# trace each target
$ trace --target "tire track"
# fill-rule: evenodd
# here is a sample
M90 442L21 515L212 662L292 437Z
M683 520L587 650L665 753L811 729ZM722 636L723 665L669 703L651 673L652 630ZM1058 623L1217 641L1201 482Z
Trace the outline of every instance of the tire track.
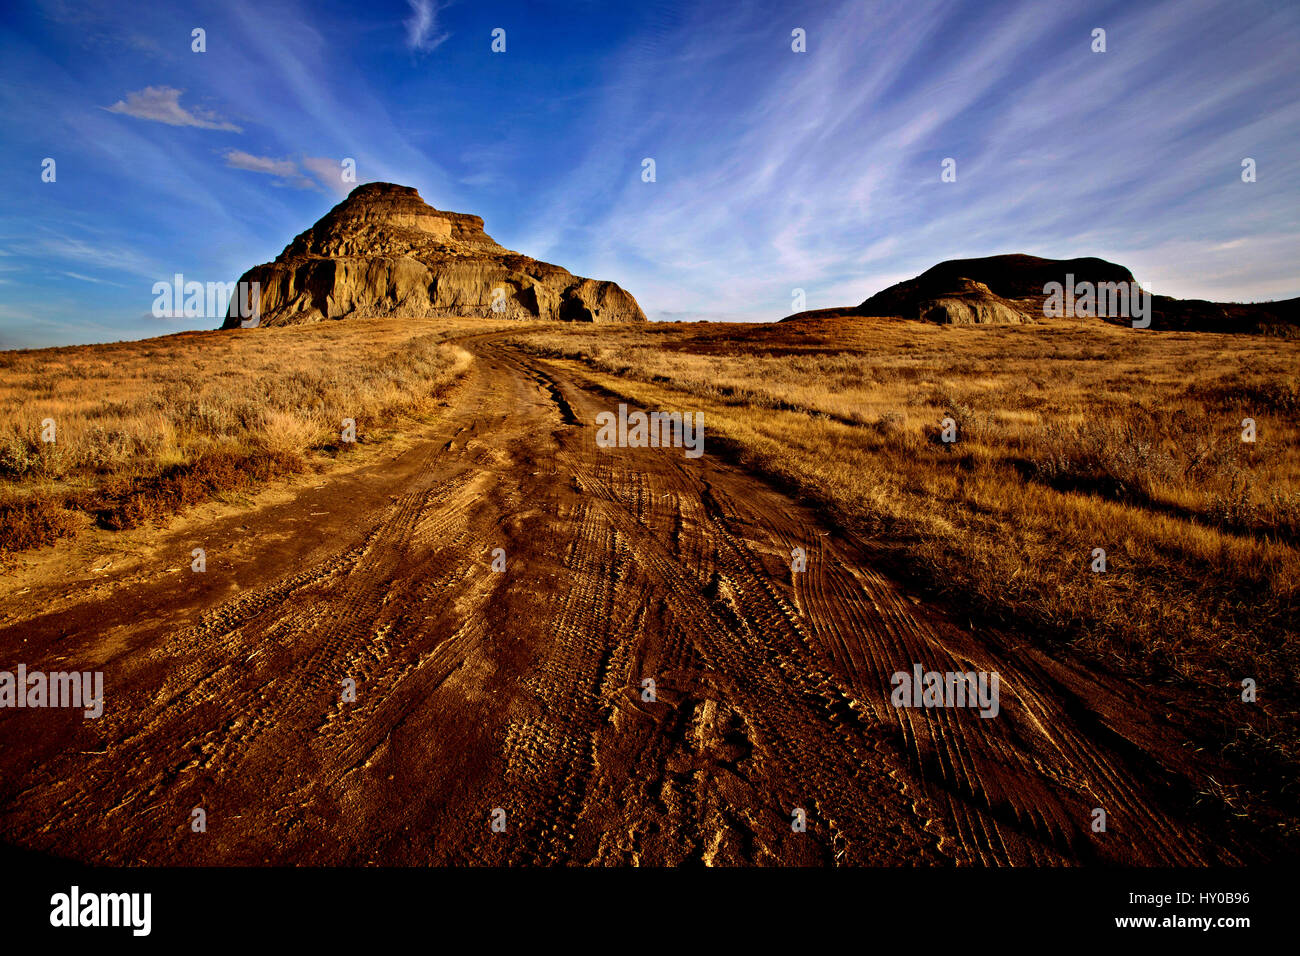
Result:
M597 449L594 416L618 403L563 365L523 355L492 334L464 341L476 359L438 434L420 447L420 468L387 502L352 510L353 526L299 568L257 564L254 587L221 595L173 632L109 654L82 634L96 660L108 660L112 707L93 726L26 713L0 715L0 838L24 847L99 863L520 864L1021 864L1237 862L1236 848L1216 846L1160 785L1170 772L1145 759L1151 740L1133 733L1143 714L1121 684L1073 671L1001 636L961 628L936 609L913 601L875 568L869 546L826 526L816 513L723 460L684 458L679 449ZM965 709L897 709L890 704L890 676L916 664L928 670L995 671L1002 677L1002 713L991 720ZM30 649L31 660L59 660L64 647L47 635ZM1090 811L1106 807L1112 832L1091 833ZM189 829L192 807L209 811L208 833ZM790 552L805 549L808 569L792 572ZM791 829L795 807L807 812L807 832ZM504 831L491 829L493 809L506 810ZM357 682L355 702L340 695L347 678ZM642 678L654 680L654 700L643 699ZM86 619L105 597L86 595ZM285 528L312 517L288 510ZM34 733L39 747L12 747Z

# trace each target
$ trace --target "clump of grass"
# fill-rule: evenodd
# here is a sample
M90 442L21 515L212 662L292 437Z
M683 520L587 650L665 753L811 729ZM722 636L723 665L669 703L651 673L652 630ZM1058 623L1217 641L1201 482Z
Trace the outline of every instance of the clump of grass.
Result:
M75 507L93 516L103 528L119 530L136 527L149 521L171 516L221 493L245 491L260 483L302 471L305 463L298 453L252 447L210 450L188 463L170 465L156 473L145 476L117 477L92 490L69 498Z
M75 512L66 508L62 496L39 492L23 495L15 495L11 492L2 492L0 496L0 528L4 528L0 540L0 554L44 546L75 533L84 523Z

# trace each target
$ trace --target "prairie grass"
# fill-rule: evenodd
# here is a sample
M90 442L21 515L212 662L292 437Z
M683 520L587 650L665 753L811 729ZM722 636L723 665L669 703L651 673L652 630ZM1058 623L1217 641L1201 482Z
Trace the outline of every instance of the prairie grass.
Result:
M1223 725L1215 740L1266 781L1220 783L1213 797L1235 807L1252 788L1293 811L1283 823L1294 835L1300 795L1297 703L1300 687L1300 420L1300 343L1205 333L1154 333L1060 319L1027 326L944 327L904 320L838 318L765 325L660 324L641 329L549 329L515 337L534 353L570 360L609 391L648 406L703 411L709 441L821 506L840 526L873 543L901 575L965 619L1042 644L1072 647L1088 659L1144 682L1182 687L1190 708ZM1241 703L1242 681L1250 677L1259 687L1259 705ZM941 441L943 419L956 426L956 442ZM1255 421L1255 442L1242 441L1246 418ZM1095 548L1105 551L1105 572L1094 572Z
M372 320L282 328L186 333L136 342L0 353L0 554L47 544L93 522L117 530L175 514L196 503L230 492L241 492L347 452L349 445L341 441L343 419L354 419L357 442L379 442L408 419L427 415L470 365L471 355L450 341L459 335L487 330L485 323L423 320ZM54 442L44 441L45 420L54 422Z

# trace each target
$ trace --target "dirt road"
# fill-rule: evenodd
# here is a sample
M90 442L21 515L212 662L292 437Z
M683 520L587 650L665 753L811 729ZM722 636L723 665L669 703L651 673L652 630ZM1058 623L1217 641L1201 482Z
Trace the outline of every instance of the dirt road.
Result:
M816 514L724 460L706 441L704 457L689 460L680 448L599 449L594 416L617 405L577 375L485 336L469 343L479 360L440 424L397 459L309 487L296 496L161 535L156 563L114 576L79 567L63 580L4 597L0 669L103 669L106 701L101 719L59 710L0 710L0 841L26 849L98 863L1000 864L1233 862L1251 854L1204 834L1190 815L1198 772L1185 746L1134 688L955 624L879 575L866 548L824 526ZM894 708L889 677L914 669L998 673L1001 711L990 719L969 708ZM210 555L203 575L188 570L194 546ZM791 572L792 549L806 550L807 571ZM206 832L193 830L194 808L205 810ZM1094 832L1095 808L1106 811L1106 832ZM342 700L346 680L355 680L356 702ZM791 827L800 808L807 831Z

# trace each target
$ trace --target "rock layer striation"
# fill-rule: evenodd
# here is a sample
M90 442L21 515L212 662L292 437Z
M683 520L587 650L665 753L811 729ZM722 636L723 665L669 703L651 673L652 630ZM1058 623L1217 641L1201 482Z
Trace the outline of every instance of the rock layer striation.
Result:
M360 186L308 230L295 238L273 262L253 267L240 280L244 283L258 283L260 302L257 324L278 326L350 317L408 316L471 316L609 323L645 322L645 316L634 298L615 283L576 276L561 267L529 258L502 247L485 233L481 217L434 209L413 188L387 183L370 183ZM233 301L223 329L249 324L238 312L238 303Z

